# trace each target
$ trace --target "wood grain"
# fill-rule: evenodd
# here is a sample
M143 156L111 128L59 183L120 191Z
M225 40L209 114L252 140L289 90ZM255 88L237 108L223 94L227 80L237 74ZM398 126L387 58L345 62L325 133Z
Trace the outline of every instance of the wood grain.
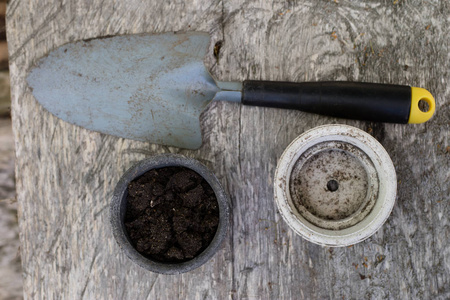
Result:
M444 1L310 1L211 1L118 1L82 0L77 1L11 0L7 10L7 30L11 72L13 124L16 147L16 174L25 298L146 299L248 299L363 299L445 299L450 297L449 153L450 111L449 64L450 6ZM112 137L89 131L63 122L41 108L33 97L25 81L27 71L36 60L58 46L71 41L107 35L170 31L199 30L211 32L212 42L205 63L218 80L263 79L297 81L348 80L407 84L430 89L436 97L438 111L430 122L420 125L376 124L323 117L295 111L247 107L229 103L212 103L201 117L205 144L197 151L189 151ZM277 160L290 142L307 129L330 123L348 124L371 132L384 146L393 160L398 176L398 200L391 216L381 230L366 241L348 248L325 248L307 242L292 232L282 220L273 201L273 178ZM114 186L123 172L135 162L156 153L175 152L199 159L212 169L231 196L233 208L232 228L222 250L209 262L197 270L178 276L166 276L149 273L130 263L116 245L109 228L108 207ZM223 44L217 60L213 54L214 44L221 40Z
M19 232L17 216L17 203L15 199L14 172L14 144L12 132L11 118L1 117L1 109L0 111L0 279L0 299L22 299L23 290L22 283L22 277L19 246Z

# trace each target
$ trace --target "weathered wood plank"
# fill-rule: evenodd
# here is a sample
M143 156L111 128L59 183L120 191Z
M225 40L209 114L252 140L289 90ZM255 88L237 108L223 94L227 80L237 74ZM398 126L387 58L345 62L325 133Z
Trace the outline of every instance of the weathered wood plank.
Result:
M449 6L446 2L398 1L264 1L149 1L35 1L10 1L7 12L12 91L14 131L17 157L16 166L25 294L27 298L118 298L122 299L225 298L424 298L450 298L449 197L449 97ZM436 116L427 124L410 126L349 121L283 110L244 107L228 103L213 103L202 116L204 144L199 151L189 151L126 140L91 132L56 119L37 104L26 84L25 77L31 64L52 49L70 41L105 35L169 31L174 30L200 30L212 32L212 44L205 63L219 80L263 79L301 81L316 80L352 80L409 84L430 89L436 97L438 108ZM272 182L277 160L287 145L297 136L309 128L328 123L345 123L370 131L386 148L394 162L399 180L398 201L389 220L379 232L364 242L349 248L330 249L311 244L295 235L281 219L274 204ZM178 276L165 276L149 273L131 264L116 246L108 226L108 207L114 184L131 163L160 152L177 152L200 159L212 169L231 196L233 207L232 229L222 250L208 263L198 270ZM213 54L214 43L224 41L217 61Z
M17 222L17 203L15 200L14 175L14 144L12 132L11 119L0 116L0 279L0 299L20 299L23 293L19 247L19 230Z

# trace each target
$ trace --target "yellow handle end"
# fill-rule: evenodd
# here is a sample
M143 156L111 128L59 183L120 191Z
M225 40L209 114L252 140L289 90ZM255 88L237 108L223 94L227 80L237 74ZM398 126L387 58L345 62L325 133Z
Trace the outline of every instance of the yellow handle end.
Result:
M435 102L434 98L428 90L421 88L415 87L411 87L411 105L410 114L409 118L408 123L416 124L423 123L429 120L433 115L436 109ZM425 105L428 104L428 108L422 108L427 106ZM424 101L423 106L421 101Z

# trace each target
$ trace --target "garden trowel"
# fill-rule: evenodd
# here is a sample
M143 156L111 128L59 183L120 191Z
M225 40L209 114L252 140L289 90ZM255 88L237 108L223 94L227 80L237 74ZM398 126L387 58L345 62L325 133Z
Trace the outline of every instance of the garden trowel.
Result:
M203 60L211 39L207 33L199 32L171 33L133 35L109 37L69 43L52 51L38 62L29 74L27 80L36 99L51 113L68 122L93 130L120 137L191 149L199 148L202 142L199 115L212 100L222 100L238 102L248 105L294 109L336 117L381 122L408 123L422 123L431 118L435 109L434 99L427 90L408 86L349 82L309 82L301 83L258 81L248 80L241 82L221 82L213 79L204 65Z

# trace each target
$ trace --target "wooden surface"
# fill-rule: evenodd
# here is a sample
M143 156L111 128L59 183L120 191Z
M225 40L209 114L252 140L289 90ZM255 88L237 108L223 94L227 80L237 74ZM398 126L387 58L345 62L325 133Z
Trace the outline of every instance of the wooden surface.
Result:
M7 12L7 28L11 75L13 125L16 144L16 174L25 297L29 299L49 298L92 299L354 299L450 299L449 151L450 111L449 63L450 5L445 1L326 1L273 1L203 0L194 1L10 0ZM323 117L295 111L246 107L229 103L212 103L202 116L204 144L199 151L187 151L107 136L70 125L52 116L35 101L25 80L28 68L38 59L56 47L71 41L107 35L199 29L210 32L213 40L205 63L218 80L264 79L298 81L347 80L406 84L428 88L436 97L437 113L430 122L420 125L374 124ZM370 132L383 144L395 164L398 178L398 200L389 220L375 235L364 242L347 248L325 248L307 242L292 232L280 217L273 200L273 177L277 161L289 143L307 129L330 123L349 124ZM123 172L135 162L156 153L175 152L199 159L213 170L231 197L233 217L231 229L221 251L203 267L180 276L166 276L150 273L132 264L118 248L109 229L108 207L114 186ZM213 54L214 43L224 41L217 61Z
M0 112L0 299L21 299L23 294L21 265L19 249L19 232L17 216L17 203L15 199L14 170L14 145L11 122L11 118L2 117ZM0 92L2 92L2 87L0 83Z

